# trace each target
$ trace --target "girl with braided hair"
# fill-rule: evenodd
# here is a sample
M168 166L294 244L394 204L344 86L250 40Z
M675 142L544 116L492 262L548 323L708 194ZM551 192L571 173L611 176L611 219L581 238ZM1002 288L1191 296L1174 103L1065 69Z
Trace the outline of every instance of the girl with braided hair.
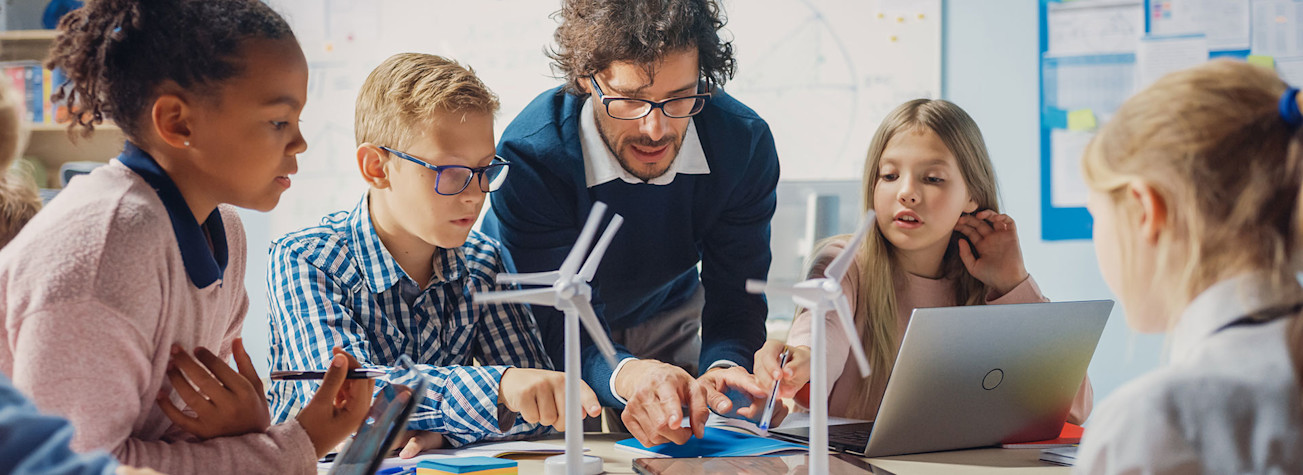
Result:
M336 352L317 396L292 420L272 426L262 385L238 337L249 304L244 283L246 252L244 231L233 206L265 211L275 206L297 168L296 155L307 148L298 125L307 94L307 62L286 21L260 1L250 0L94 0L63 18L46 66L65 70L70 81L53 98L68 101L75 128L88 135L107 118L119 124L128 139L121 154L112 162L70 183L0 255L0 367L41 409L69 419L77 430L71 444L75 450L106 449L125 464L148 467L167 473L311 473L317 460L360 426L369 406L373 385L370 380L345 380L345 371L357 361ZM238 370L224 362L233 356Z

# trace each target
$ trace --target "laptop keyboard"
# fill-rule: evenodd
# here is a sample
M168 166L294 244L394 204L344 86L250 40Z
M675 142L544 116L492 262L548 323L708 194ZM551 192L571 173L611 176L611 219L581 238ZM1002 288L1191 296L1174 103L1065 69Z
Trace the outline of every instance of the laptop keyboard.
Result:
M850 425L835 425L829 427L829 441L831 445L850 447L854 447L860 450L867 446L871 431L871 426L866 427L868 424L852 424Z

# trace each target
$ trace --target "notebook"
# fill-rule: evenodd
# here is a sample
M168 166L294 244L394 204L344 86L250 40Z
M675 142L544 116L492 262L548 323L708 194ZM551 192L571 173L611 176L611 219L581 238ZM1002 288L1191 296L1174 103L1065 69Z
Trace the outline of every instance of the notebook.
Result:
M1070 446L1072 447L1051 448L1042 451L1039 460L1054 464L1066 466L1074 466L1078 450L1078 446Z
M518 463L513 460L506 460L490 457L475 456L477 457L458 457L446 459L422 461L417 466L416 475L450 475L454 474L469 475L516 475L518 471Z
M804 452L808 449L805 445L765 438L753 435L712 427L706 427L703 439L693 438L683 445L669 443L646 447L633 438L616 442L616 449L650 457L686 458L697 457L733 457L765 455L796 451Z
M1002 448L1039 448L1044 449L1049 448L1074 446L1080 443L1084 431L1082 427L1078 425L1070 423L1065 423L1062 431L1058 438L1045 440L1019 443L1008 443L1002 444Z
M642 475L734 475L741 474L762 475L771 474L778 475L801 474L808 472L808 455L798 455L747 457L701 458L640 458L634 460L633 468L636 473ZM841 454L830 456L828 475L896 475L851 455Z

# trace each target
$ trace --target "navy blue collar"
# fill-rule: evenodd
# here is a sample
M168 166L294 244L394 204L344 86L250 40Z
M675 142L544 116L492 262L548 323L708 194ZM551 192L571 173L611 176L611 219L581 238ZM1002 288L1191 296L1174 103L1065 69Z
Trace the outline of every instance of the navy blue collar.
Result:
M229 255L223 222L219 211L215 209L202 224L198 223L180 191L172 180L156 161L145 152L127 141L118 160L141 177L154 189L168 213L188 277L196 287L201 289L221 280L227 264ZM211 238L211 250L209 244Z

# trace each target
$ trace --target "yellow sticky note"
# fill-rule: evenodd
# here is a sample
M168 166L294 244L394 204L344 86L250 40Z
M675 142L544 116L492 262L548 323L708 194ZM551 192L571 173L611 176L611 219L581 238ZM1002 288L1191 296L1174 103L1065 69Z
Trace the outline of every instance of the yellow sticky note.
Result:
M1097 125L1095 115L1091 109L1078 109L1068 113L1067 121L1069 130L1076 131L1087 131L1094 130Z
M1275 70L1274 57L1262 55L1249 55L1246 61L1250 64Z

